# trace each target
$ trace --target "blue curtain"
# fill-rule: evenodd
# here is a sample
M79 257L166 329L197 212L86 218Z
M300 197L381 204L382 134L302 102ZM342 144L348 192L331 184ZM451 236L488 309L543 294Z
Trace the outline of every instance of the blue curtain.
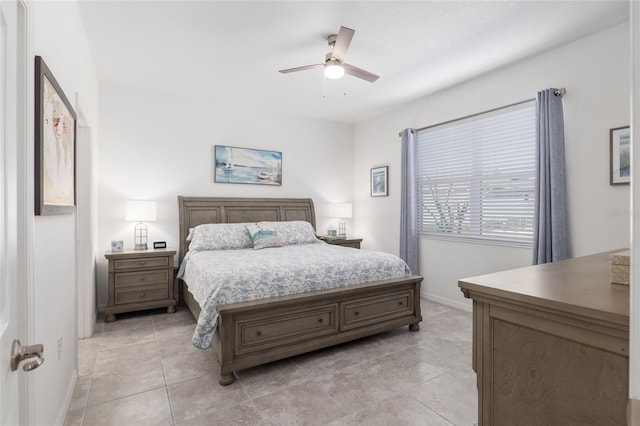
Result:
M571 257L566 197L567 199L565 168L564 133L562 97L558 89L547 89L537 93L537 120L536 173L534 227L533 264L540 264L565 259Z
M401 169L401 212L400 235L400 258L407 263L413 274L418 274L418 246L417 223L416 167L415 140L415 132L411 129L404 129L401 133L402 156Z

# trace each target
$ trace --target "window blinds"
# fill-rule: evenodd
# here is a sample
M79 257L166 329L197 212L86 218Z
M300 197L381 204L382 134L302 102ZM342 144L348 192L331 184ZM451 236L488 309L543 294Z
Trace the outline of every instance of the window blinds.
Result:
M417 151L418 235L480 242L524 246L532 246L535 178L535 120L536 104L534 100L417 131Z

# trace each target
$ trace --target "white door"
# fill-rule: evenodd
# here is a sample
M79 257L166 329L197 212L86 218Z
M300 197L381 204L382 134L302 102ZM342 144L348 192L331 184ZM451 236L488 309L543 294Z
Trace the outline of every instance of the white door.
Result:
M25 284L25 269L18 266L23 264L18 257L22 247L19 243L21 237L24 242L24 217L26 210L23 191L18 191L26 173L24 162L25 133L25 113L26 66L25 61L26 43L24 29L25 10L22 3L15 1L0 1L0 426L25 424L28 411L27 403L24 392L26 388L25 372L21 369L12 372L11 363L11 354L12 342L25 332L26 320L24 309L18 308L24 305L23 289Z

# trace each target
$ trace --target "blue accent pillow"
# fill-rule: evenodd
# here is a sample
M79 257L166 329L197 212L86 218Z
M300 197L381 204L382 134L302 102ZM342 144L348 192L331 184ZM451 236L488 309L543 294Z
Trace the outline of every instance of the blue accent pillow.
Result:
M261 221L263 222L258 222L258 225L262 225L268 228L276 231L283 244L284 245L288 245L314 243L318 241L313 227L309 222L303 221L292 221L270 222Z
M253 243L253 247L255 250L272 247L279 247L283 246L283 243L279 237L276 230L263 224L258 223L256 224L246 224L245 226Z

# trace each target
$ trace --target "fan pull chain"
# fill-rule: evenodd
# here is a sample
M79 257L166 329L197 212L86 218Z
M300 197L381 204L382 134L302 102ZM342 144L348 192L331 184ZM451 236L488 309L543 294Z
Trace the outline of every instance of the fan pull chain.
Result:
M326 97L326 75L325 77L323 72L323 96L322 96L324 100Z

